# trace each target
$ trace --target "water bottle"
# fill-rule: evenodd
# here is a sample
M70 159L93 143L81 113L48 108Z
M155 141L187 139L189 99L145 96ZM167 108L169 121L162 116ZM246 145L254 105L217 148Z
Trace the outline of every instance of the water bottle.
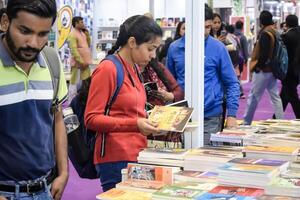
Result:
M68 108L63 109L63 113L64 121L66 129L67 134L71 133L78 128L80 124L78 119L77 115L74 114L72 108L70 107L66 107Z

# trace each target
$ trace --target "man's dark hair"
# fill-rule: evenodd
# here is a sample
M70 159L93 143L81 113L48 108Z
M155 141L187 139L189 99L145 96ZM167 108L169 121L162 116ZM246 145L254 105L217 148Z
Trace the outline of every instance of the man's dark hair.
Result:
M76 23L78 23L78 22L83 20L83 18L79 16L76 16L72 18L72 25L75 29Z
M17 17L18 12L23 11L33 14L40 17L47 18L52 18L52 25L55 21L57 13L57 9L55 0L8 0L7 5L7 13L9 20L11 20Z
M290 28L295 27L299 26L298 25L298 17L295 15L288 15L286 18L286 26Z
M205 5L205 21L208 20L213 20L213 12L211 8L206 4Z
M228 23L225 27L225 30L230 33L233 34L235 30L234 26L229 24Z
M240 20L238 20L235 24L235 28L239 30L243 29L243 27L244 23Z
M265 10L261 12L259 17L260 23L261 25L265 26L272 25L273 23L272 17L273 18L272 14L268 11Z
M283 28L286 23L287 22L281 22L280 24L280 28L283 29Z

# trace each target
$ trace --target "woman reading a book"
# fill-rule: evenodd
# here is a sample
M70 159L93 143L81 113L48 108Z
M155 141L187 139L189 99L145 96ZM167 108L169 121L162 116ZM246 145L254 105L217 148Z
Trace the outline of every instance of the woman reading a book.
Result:
M109 60L102 61L93 73L85 113L85 123L87 128L98 132L96 139L94 157L94 161L97 172L100 177L101 184L104 192L115 187L116 183L121 182L121 169L126 168L128 162L136 162L138 154L141 150L147 146L146 136L150 134L154 134L158 132L156 124L146 119L145 105L146 101L146 96L144 86L140 79L138 69L135 63L148 63L151 59L155 57L157 48L160 44L162 35L162 31L158 25L151 19L145 16L138 15L128 18L120 27L120 31L115 45L109 52L109 54L114 54L117 59L122 63L124 71L124 78L123 83L116 99L112 105L110 110L109 115L105 115L105 108L108 101L114 92L117 83L117 73L116 66Z
M144 82L146 84L149 82L153 82L157 84L157 90L153 88L148 88L146 87L147 98L147 102L154 106L155 105L165 105L169 103L171 103L185 99L184 98L184 93L173 76L169 71L162 63L158 62L156 58L150 61L146 66L142 64L139 65L141 70Z
M169 71L162 63L158 62L156 58L153 58L146 66L142 64L139 65L142 72L143 79L145 84L150 83L154 83L158 86L154 89L145 85L147 96L147 109L150 110L156 105L166 105L170 103L176 102L184 99L184 93L180 86ZM156 136L148 135L148 139L152 140L152 144L155 146L161 146L159 141L163 141L164 147L168 147L170 142L175 144L175 143L179 144L182 140L181 138L181 134L175 133L168 133L160 136Z

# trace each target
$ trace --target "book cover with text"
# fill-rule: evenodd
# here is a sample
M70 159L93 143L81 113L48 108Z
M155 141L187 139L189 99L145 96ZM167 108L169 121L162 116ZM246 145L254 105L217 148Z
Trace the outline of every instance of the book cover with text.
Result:
M190 119L193 112L193 108L184 107L168 106L155 106L151 113L149 117L149 120L153 122L158 124L157 128L160 130L164 131L183 132L187 124Z

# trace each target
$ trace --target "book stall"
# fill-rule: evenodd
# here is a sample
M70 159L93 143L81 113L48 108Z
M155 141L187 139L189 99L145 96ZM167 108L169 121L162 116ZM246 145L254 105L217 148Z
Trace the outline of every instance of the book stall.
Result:
M239 126L233 129L224 129L222 132L211 135L211 146L192 149L148 148L140 152L138 158L138 163L129 163L127 168L122 170L122 181L113 189L96 196L97 200L113 200L117 199L144 200L207 200L211 199L246 200L293 200L300 199L300 160L299 156L300 138L300 121L294 120L265 120L256 122L251 126ZM186 125L192 110L189 110L185 116L186 122L180 122ZM152 113L155 120L158 114L163 114L162 108L157 109L160 113ZM169 108L168 111L176 115L174 110ZM167 126L163 126L162 130L168 130ZM175 121L176 116L171 116ZM169 125L173 130L174 126ZM167 119L167 114L163 116Z

